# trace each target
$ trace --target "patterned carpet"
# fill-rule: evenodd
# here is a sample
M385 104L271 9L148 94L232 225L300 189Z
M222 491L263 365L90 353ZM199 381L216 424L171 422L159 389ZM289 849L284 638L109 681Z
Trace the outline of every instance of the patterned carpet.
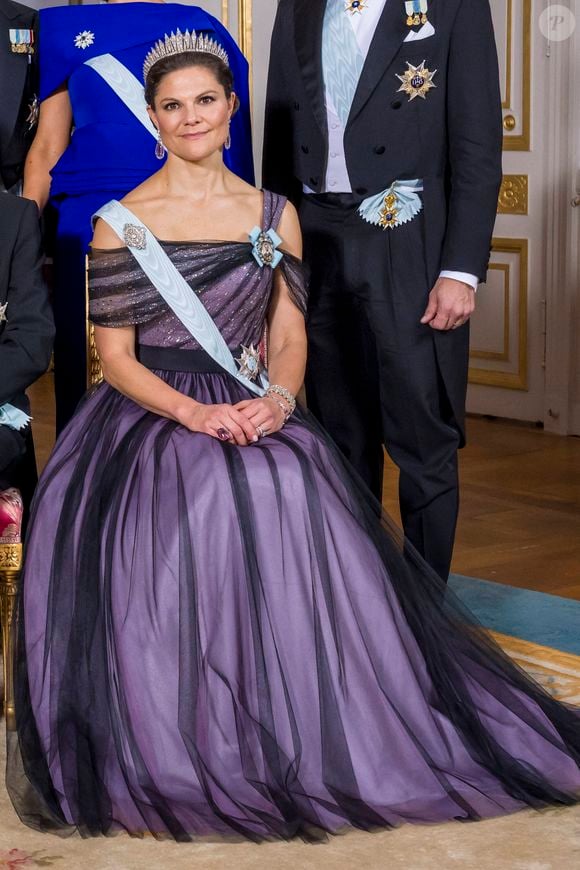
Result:
M558 700L574 705L580 706L580 657L519 639L492 632L496 640L502 647L517 663ZM578 629L580 634L580 624Z
M122 835L109 839L85 840L75 837L66 839L40 834L23 827L15 815L2 784L0 788L0 870L20 870L26 868L53 867L57 870L220 870L379 870L526 870L564 870L580 866L580 807L536 813L528 811L504 818L473 824L452 823L436 826L406 826L397 830L372 834L353 832L331 839L325 844L313 846L298 842L259 845L249 844L200 843L183 845L167 842L160 843L150 838L138 840ZM580 657L500 634L495 634L497 640L516 661L559 699L580 705ZM4 767L4 736L0 745L0 764Z

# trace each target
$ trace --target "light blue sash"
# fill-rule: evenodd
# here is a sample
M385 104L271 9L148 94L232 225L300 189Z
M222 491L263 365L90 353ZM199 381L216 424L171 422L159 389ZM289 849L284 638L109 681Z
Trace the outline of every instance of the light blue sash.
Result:
M217 326L199 298L192 290L149 229L128 209L114 199L93 214L93 222L100 216L125 243L144 272L173 312L200 346L226 371L256 395L263 396L268 386L267 378L264 373L260 375L263 387L241 375L231 352Z
M385 228L392 228L397 227L413 219L422 210L422 201L418 194L423 191L423 182L421 178L411 180L396 180L385 190L363 200L358 209L359 215L366 221ZM395 198L395 205L393 209L393 220L387 224L381 224L381 218L385 208L386 199L392 193Z
M86 60L85 64L95 70L111 88L151 135L157 140L157 132L146 110L143 85L139 81L123 64L110 54L105 54Z
M6 403L0 407L0 425L4 425L17 431L23 429L31 422L32 418L24 412L9 403Z

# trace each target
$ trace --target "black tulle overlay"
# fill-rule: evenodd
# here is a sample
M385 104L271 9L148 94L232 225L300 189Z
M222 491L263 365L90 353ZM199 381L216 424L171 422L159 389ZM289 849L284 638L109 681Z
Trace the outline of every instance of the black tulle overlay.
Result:
M411 822L481 819L529 807L569 804L580 798L580 713L555 701L508 659L404 540L309 413L299 408L282 431L242 449L152 415L105 383L89 394L58 443L38 486L26 551L17 670L17 732L9 734L8 788L23 822L39 829L86 836L124 831L185 840L208 836L317 839L352 826L370 830ZM209 243L166 248L190 282L234 346L261 337L272 281L272 270L258 269L249 249ZM124 252L97 256L93 270L92 317L108 326L137 323L142 343L194 348ZM248 397L247 390L227 374L156 372L178 391L203 402L235 402ZM286 257L285 277L298 304L305 296L300 264ZM271 196L264 226L275 225L282 204Z

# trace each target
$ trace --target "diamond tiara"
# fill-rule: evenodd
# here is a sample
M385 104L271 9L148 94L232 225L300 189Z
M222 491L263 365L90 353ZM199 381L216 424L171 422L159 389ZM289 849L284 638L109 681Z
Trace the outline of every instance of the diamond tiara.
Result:
M197 35L195 31L182 33L178 28L174 34L173 30L170 35L165 34L164 39L158 41L148 53L145 58L143 68L143 77L145 81L148 73L155 64L167 57L187 52L198 52L212 54L219 58L229 67L229 59L225 50L218 42L206 35L201 34Z

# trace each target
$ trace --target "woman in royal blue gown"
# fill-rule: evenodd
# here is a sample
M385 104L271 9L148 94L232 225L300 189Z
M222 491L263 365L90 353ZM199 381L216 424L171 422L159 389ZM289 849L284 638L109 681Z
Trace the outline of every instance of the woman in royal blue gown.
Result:
M480 819L529 807L570 804L580 797L580 711L559 704L516 667L469 617L423 560L404 542L314 418L293 403L305 368L305 281L296 213L282 197L250 187L223 167L221 152L234 102L228 66L213 53L187 50L165 59L152 55L146 90L170 156L165 167L124 199L101 208L91 257L90 304L106 381L89 393L58 442L37 489L25 560L16 691L16 732L9 732L8 789L23 821L42 830L95 835L125 831L184 840L215 834L259 839L299 835L311 839L352 826L369 830L409 822ZM256 353L268 324L268 383Z
M146 118L142 89L142 71L145 54L156 40L177 29L202 31L218 37L228 51L241 107L231 126L231 147L225 154L226 165L251 184L253 173L247 62L222 24L199 7L171 3L110 0L109 4L52 8L40 10L40 114L38 131L30 151L25 169L24 196L36 200L42 211L49 198L56 217L56 238L54 246L55 380L58 432L67 423L86 388L85 287L85 257L92 234L90 216L112 197L120 198L160 168L155 155L155 132ZM120 94L130 92L130 84L140 89L140 118ZM121 80L128 70L128 85Z

